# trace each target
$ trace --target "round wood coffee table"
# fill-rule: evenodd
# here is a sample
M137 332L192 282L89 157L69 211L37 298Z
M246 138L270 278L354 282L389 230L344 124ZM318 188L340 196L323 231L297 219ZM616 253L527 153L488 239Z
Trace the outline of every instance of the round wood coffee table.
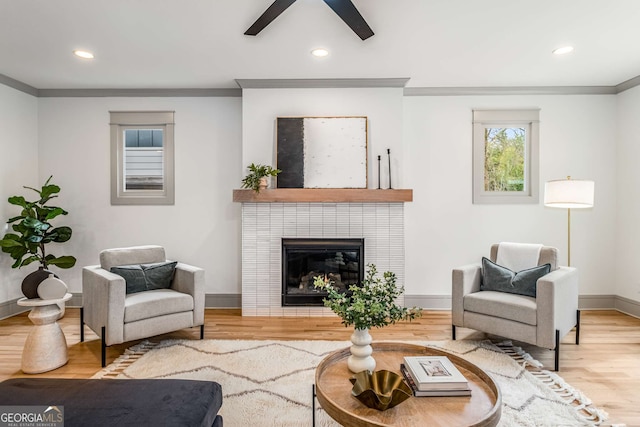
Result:
M412 397L392 408L385 411L379 411L365 406L351 394L352 385L348 379L353 375L347 368L347 359L350 354L349 348L336 351L324 358L316 369L315 381L317 398L321 406L331 417L344 426L415 426L419 425L438 426L496 426L501 417L501 395L498 387L488 374L475 365L453 354L427 347L402 343L383 342L372 344L374 357L377 363L376 370L386 369L400 374L400 367L404 356L447 356L468 380L472 391L470 396L442 397Z

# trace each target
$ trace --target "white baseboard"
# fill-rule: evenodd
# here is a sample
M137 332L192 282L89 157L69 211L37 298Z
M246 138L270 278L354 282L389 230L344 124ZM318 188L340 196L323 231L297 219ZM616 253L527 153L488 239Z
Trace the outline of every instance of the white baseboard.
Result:
M635 301L624 297L613 295L581 295L579 298L579 308L582 310L616 310L629 315L640 318L640 301ZM451 306L451 297L446 295L405 295L405 304L409 307L416 306L421 307L427 310L450 310ZM241 308L241 294L207 294L205 297L205 308ZM17 305L18 298L0 304L0 319L4 319L29 310L28 308ZM80 307L82 304L82 293L74 293L71 300L67 304L68 307Z
M640 318L640 301L636 301L623 297L615 295L580 295L578 305L581 310L616 310L629 315ZM416 306L429 310L450 310L451 306L451 296L445 296L409 295L405 295L405 305L409 307Z
M8 318L13 316L30 310L29 307L18 306L17 303L18 298L12 300L0 303L0 319Z
M443 295L413 295L405 294L405 306L410 307L421 307L427 310L451 310L451 296Z
M634 317L640 318L640 302L636 301L624 297L616 296L616 310Z

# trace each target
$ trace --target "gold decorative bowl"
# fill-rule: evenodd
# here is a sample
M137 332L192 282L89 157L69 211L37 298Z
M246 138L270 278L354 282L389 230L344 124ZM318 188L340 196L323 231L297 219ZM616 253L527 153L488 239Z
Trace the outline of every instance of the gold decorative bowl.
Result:
M393 407L401 403L413 395L411 389L404 381L402 376L387 370L379 370L372 373L368 371L363 371L354 375L349 381L353 384L352 395L368 407L383 411Z

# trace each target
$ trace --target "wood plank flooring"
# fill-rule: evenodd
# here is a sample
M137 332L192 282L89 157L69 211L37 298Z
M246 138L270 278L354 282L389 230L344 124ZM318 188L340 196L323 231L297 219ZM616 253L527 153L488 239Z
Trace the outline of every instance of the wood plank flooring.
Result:
M615 311L583 311L580 345L575 345L575 333L571 332L563 339L559 374L571 385L585 394L600 408L610 413L608 424L625 424L629 426L640 426L640 320ZM69 363L61 368L40 375L25 375L20 369L22 348L32 325L26 313L0 321L0 380L15 377L89 378L100 370L100 340L89 328L85 328L85 342L79 342L79 309L70 308L59 322L66 336L69 352ZM308 339L349 340L350 330L341 325L337 317L294 318L290 317L242 317L240 310L207 309L205 316L205 339L255 339L300 340ZM424 312L423 317L410 323L402 323L371 331L375 340L445 340L451 338L451 319L449 310ZM523 348L548 367L553 366L553 351L522 344ZM154 337L154 341L169 338L199 339L199 327ZM107 364L112 361L136 341L107 348ZM458 339L484 339L485 334L467 329L457 328Z

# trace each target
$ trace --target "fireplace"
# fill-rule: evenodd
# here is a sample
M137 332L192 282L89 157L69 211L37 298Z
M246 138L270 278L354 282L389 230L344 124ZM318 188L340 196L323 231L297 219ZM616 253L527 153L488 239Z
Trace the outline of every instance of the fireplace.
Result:
M333 281L335 286L341 290L346 291L349 286L360 283L364 276L364 239L341 238L282 238L282 306L322 306L326 292L320 291L314 288L313 281L316 276L324 276Z
M282 306L283 281L282 264L282 239L305 239L319 237L349 239L365 239L364 265L375 264L379 272L390 271L396 273L399 283L404 283L405 260L404 251L404 201L395 200L390 202L380 200L378 195L387 192L395 193L402 190L302 189L274 189L260 193L259 198L275 197L274 202L237 200L242 202L242 316L287 316L298 317L321 316L336 316L329 308L322 306ZM367 202L359 199L355 202L320 202L281 200L279 195L283 192L298 191L309 192L317 199L316 190L333 194L337 191L363 191L376 197L375 201ZM253 190L233 190L255 198ZM293 198L301 198L296 194Z

